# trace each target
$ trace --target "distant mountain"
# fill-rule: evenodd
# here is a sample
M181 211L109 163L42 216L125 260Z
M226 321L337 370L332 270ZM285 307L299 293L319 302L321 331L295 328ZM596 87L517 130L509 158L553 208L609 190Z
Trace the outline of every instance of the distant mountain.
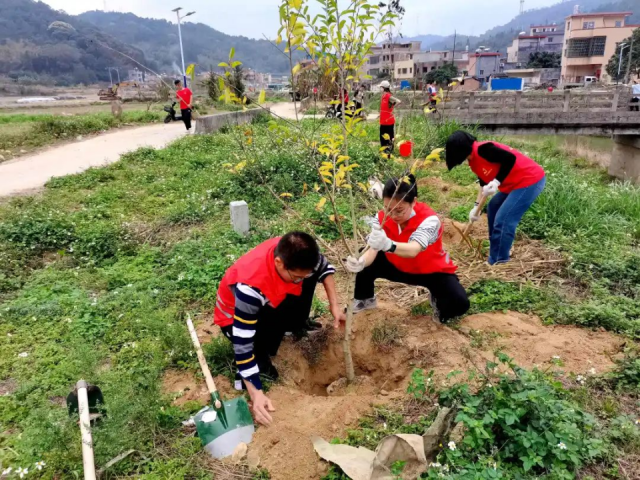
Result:
M467 44L472 52L480 46L488 47L495 51L506 52L507 46L511 45L513 38L523 31L528 31L530 25L539 25L556 23L563 26L566 17L572 14L575 5L579 3L581 12L626 11L630 11L634 13L629 22L633 24L640 24L640 0L566 0L560 3L547 7L525 11L506 24L492 28L480 36L470 36L458 34L456 40L456 49L464 49ZM454 36L450 35L432 43L427 47L436 50L452 49L454 45Z
M59 84L93 83L99 80L109 80L107 67L118 67L125 70L134 64L113 50L122 52L142 63L149 63L142 51L106 34L91 24L69 15L52 9L46 4L30 0L0 0L0 73L15 78L25 77L40 82L54 81Z
M289 70L289 61L279 50L266 40L256 40L241 36L231 36L218 31L204 24L187 22L182 25L182 36L184 45L185 63L197 63L200 69L207 69L211 66L216 67L221 61L226 61L231 47L235 48L237 59L243 62L244 66L263 72L278 74L286 74ZM180 55L177 25L168 21L139 17L130 13L92 11L81 14L78 18L94 25L103 31L143 51L148 59L157 65L161 71L169 73L179 73Z
M446 38L440 35L435 35L429 34L427 35L421 35L410 37L403 37L402 40L411 41L420 41L422 45L422 49L425 50L429 49L432 45L442 41Z

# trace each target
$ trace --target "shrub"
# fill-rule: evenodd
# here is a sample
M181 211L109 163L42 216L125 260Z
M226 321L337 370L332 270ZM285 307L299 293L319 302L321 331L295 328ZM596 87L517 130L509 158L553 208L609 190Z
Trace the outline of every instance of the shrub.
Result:
M506 355L498 354L502 364L509 367L514 375L496 374L497 364L488 362L486 370L490 373L483 387L473 394L465 382L440 393L440 403L444 405L459 405L459 412L455 420L464 424L464 437L460 445L450 444L440 455L442 463L448 466L457 478L520 478L525 475L538 476L552 474L554 478L572 478L575 470L601 456L606 452L606 446L601 436L595 418L567 399L560 384L547 374L537 370L527 371L514 365ZM436 468L429 471L429 478L437 478Z

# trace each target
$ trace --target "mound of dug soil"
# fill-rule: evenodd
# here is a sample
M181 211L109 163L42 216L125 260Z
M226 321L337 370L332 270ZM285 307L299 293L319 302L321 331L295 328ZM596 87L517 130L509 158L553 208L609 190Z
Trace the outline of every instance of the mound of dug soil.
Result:
M510 312L475 315L465 318L456 330L435 322L429 317L412 317L394 304L381 302L379 309L357 315L352 350L356 373L368 377L368 381L338 390L330 396L326 387L345 375L341 334L333 331L296 344L286 340L274 362L280 370L282 381L267 393L276 408L273 425L267 428L259 427L249 448L260 456L260 466L268 469L273 480L320 478L326 470L326 464L320 463L309 438L315 434L328 440L341 436L375 405L401 401L412 370L417 367L435 371L440 381L452 370L470 370L476 365L482 368L486 360L493 359L493 351L500 347L524 368L539 365L584 374L594 367L599 375L613 366L613 359L625 341L614 335L565 326L545 326L535 317ZM165 387L174 386L188 392L176 401L182 402L185 397L206 402L207 397L197 394L195 399L190 392L202 392L205 385L196 384L192 375L178 382L175 371L168 374L173 381L165 383ZM401 338L396 343L381 349L372 342L372 331L382 324L396 326ZM559 356L565 366L551 365L552 356ZM218 382L227 390L231 387L226 379L218 378Z

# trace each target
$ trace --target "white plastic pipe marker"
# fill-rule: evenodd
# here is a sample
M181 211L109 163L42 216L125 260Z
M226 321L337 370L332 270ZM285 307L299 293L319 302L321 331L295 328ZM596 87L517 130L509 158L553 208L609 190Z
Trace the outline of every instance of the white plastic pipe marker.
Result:
M79 380L76 385L78 396L78 405L80 421L80 425L82 440L82 447L84 478L86 480L96 480L93 445L90 421L90 415L87 388L87 382L83 380Z

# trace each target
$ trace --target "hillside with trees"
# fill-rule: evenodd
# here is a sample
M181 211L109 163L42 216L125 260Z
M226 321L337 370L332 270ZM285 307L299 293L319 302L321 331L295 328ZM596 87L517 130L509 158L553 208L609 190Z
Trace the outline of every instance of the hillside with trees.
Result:
M64 85L89 84L109 80L108 67L119 67L121 74L136 66L127 56L159 73L175 74L179 72L180 55L176 25L166 21L141 18L131 14L95 11L73 16L53 9L41 2L32 0L1 0L0 5L0 74L21 82ZM276 74L283 74L289 71L288 59L268 41L227 35L201 23L185 23L182 30L185 46L186 62L199 64L206 71L227 57L231 46L235 48L245 67Z
M241 59L245 67L268 73L284 74L289 71L288 58L275 48L273 44L266 40L256 40L241 36L231 36L218 31L202 23L187 22L182 25L185 59L186 63L196 63L206 70L227 58L231 47L235 47L237 57ZM91 23L110 35L116 36L121 40L138 48L165 73L179 73L180 52L177 26L165 20L142 18L130 13L91 11L79 15L80 19Z
M43 83L55 83L63 85L82 83L88 84L109 79L107 67L132 68L135 64L114 51L122 52L142 63L149 63L142 51L106 34L94 26L80 19L52 9L44 3L28 0L1 0L0 5L0 75L6 75L11 78Z

